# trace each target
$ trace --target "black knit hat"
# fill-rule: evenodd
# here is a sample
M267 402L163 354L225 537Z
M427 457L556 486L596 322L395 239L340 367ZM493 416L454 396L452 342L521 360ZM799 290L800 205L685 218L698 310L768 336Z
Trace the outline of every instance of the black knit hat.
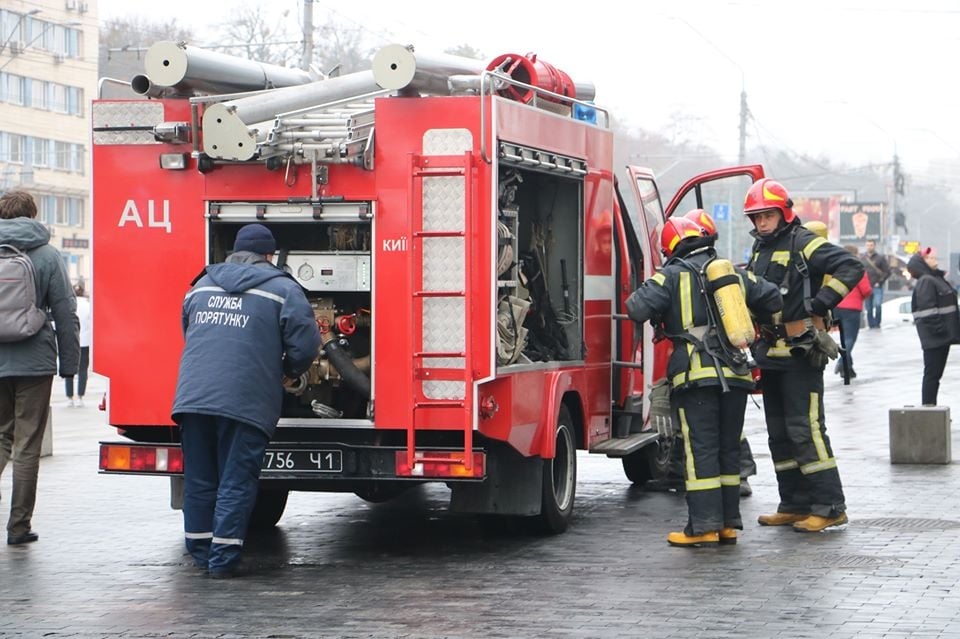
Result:
M266 227L260 224L248 224L241 228L237 233L234 245L234 252L243 251L247 251L262 255L272 254L276 252L276 241L270 230Z

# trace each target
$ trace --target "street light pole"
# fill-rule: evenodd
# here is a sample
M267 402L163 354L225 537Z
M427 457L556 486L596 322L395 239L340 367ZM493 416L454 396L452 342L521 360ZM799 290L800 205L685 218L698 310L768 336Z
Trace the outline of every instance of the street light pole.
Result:
M835 100L834 103L841 104L856 112L860 117L888 137L893 143L893 158L891 166L892 175L887 198L889 209L881 220L881 236L886 237L888 253L895 253L897 248L895 240L895 217L898 204L898 196L902 183L901 169L898 154L896 137L854 105L844 100Z
M303 0L303 46L301 64L301 69L309 72L310 68L313 63L314 47L313 33L314 29L313 18L313 0Z

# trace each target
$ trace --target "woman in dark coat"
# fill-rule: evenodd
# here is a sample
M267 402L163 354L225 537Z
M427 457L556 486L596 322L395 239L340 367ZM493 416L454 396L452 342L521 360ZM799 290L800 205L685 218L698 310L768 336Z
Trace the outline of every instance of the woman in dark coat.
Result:
M911 308L923 351L924 367L922 386L922 405L936 405L939 387L951 344L960 343L960 317L957 294L953 288L946 280L944 271L937 268L937 259L932 248L926 247L908 261L907 268L913 278L917 281L913 291Z

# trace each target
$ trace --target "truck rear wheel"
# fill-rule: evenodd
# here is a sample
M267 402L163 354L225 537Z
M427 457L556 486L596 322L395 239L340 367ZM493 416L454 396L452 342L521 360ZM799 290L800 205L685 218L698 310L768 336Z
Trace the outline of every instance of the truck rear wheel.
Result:
M657 442L622 458L623 469L628 480L637 486L641 486L650 481L665 482L665 483L682 481L682 460L678 460L678 456L682 454L682 440L676 436L663 437Z
M409 483L396 483L378 482L354 491L356 496L370 503L384 503L397 497L413 486Z
M653 479L653 472L651 466L651 454L649 448L653 447L647 447L622 458L622 463L625 474L628 480L635 485L640 486Z
M283 514L288 498L289 490L268 489L260 487L255 505L248 524L248 529L256 531L270 530L276 526Z
M555 454L553 459L543 459L541 512L538 518L539 527L548 534L556 534L564 532L567 528L572 515L575 497L577 461L576 452L576 438L572 418L566 406L561 405L555 433Z

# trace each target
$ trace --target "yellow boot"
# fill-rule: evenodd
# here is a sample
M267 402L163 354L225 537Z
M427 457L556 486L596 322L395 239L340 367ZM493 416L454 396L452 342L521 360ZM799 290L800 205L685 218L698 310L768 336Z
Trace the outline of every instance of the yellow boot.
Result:
M737 530L734 528L723 528L718 531L719 543L723 545L732 545L737 543Z
M763 526L778 526L791 525L801 521L809 517L809 514L802 514L778 512L770 515L761 515L758 519L758 523Z
M693 547L714 546L719 544L719 535L717 531L711 531L698 535L688 535L682 531L669 533L667 538L669 545L684 547Z
M833 517L824 517L816 515L811 515L801 521L794 523L793 526L794 530L800 532L819 532L829 527L838 526L848 523L848 519L846 514L842 512Z

